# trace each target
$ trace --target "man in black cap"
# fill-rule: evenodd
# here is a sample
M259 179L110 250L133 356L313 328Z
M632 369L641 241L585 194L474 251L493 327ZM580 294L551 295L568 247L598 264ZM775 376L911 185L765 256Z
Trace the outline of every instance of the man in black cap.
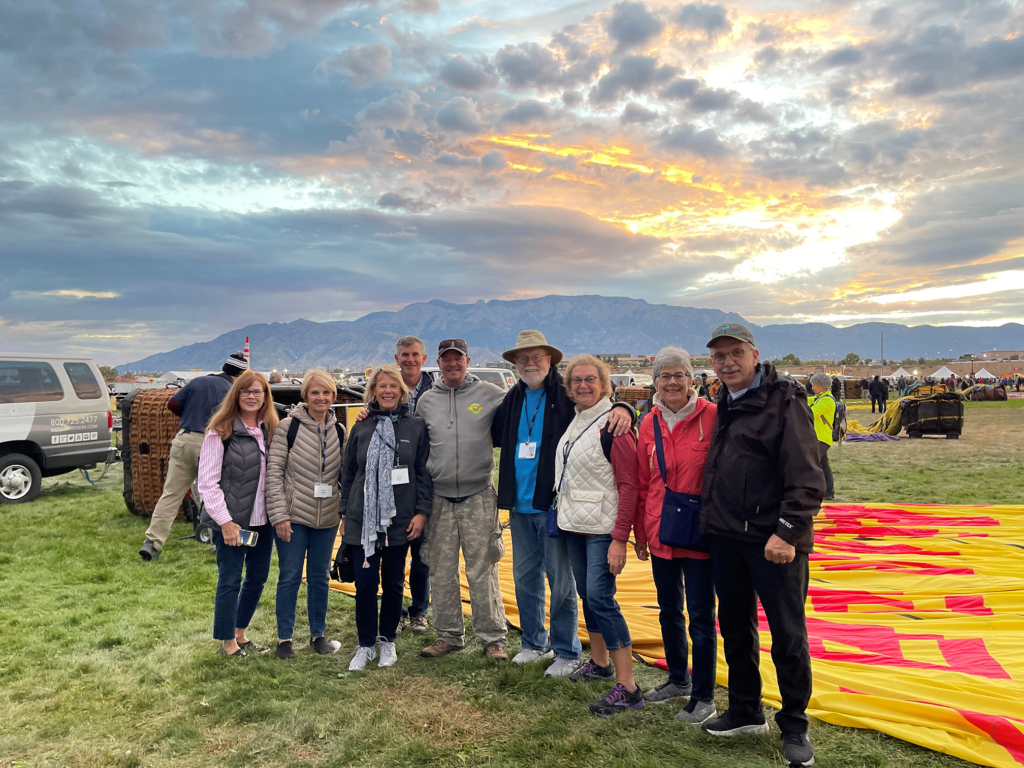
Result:
M182 500L197 477L200 450L208 422L230 389L233 382L248 366L243 353L237 352L228 357L220 373L195 378L168 400L167 408L180 417L179 430L171 445L164 488L155 508L139 554L143 560L150 561L158 558L169 534Z
M729 673L729 708L724 714L701 725L707 733L722 737L769 732L762 708L757 603L760 598L772 636L771 651L783 703L775 719L782 733L785 758L790 766L810 766L815 761L805 712L813 689L805 612L809 576L808 555L813 549L813 517L819 511L825 488L811 412L799 385L768 362L761 362L750 330L737 322L717 327L708 343L713 368L726 389L719 394L717 423L705 465L700 530L708 536L719 603L719 621Z

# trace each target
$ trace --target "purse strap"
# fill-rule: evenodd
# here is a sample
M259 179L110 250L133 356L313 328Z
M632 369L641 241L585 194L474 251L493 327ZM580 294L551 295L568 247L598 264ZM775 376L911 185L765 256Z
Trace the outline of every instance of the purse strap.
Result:
M568 463L568 458L572 449L579 440L584 434L602 418L610 414L612 409L609 409L590 422L572 441L563 448L563 466L562 471L556 491L560 488L566 474Z
M663 438L659 420L657 414L652 414L654 419L654 431L656 452L659 469L665 488L670 490L667 480L666 464L664 455Z

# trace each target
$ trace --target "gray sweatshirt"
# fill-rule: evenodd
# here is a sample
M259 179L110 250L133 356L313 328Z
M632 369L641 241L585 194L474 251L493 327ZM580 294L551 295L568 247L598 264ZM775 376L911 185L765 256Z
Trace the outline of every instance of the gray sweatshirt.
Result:
M468 373L466 380L455 389L449 388L440 379L417 399L416 414L426 422L430 444L430 456L426 466L433 480L434 494L450 498L460 498L478 493L489 486L494 465L491 432L492 421L505 395L499 387L480 380Z

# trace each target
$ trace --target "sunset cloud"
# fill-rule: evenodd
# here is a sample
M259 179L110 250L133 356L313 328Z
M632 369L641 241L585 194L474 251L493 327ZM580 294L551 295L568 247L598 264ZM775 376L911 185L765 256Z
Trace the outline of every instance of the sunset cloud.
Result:
M413 0L386 6L348 0L144 4L127 0L43 1L6 17L0 47L0 327L28 349L84 348L111 364L259 321L346 319L428 298L462 301L583 291L734 311L760 324L797 321L995 324L1024 316L1024 33L1020 3L787 4L688 2L525 3L497 15L492 4ZM241 290L247 301L222 301Z

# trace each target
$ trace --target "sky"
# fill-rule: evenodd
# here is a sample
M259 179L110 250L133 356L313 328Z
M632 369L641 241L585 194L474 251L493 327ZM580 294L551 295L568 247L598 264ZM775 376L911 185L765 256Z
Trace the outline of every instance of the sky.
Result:
M903 0L896 2L569 2L274 0L0 0L0 351L84 353L111 365L209 338L254 322L346 319L436 298L454 302L592 293L737 312L756 324L803 322L993 325L1024 321L1024 3L1004 0Z

